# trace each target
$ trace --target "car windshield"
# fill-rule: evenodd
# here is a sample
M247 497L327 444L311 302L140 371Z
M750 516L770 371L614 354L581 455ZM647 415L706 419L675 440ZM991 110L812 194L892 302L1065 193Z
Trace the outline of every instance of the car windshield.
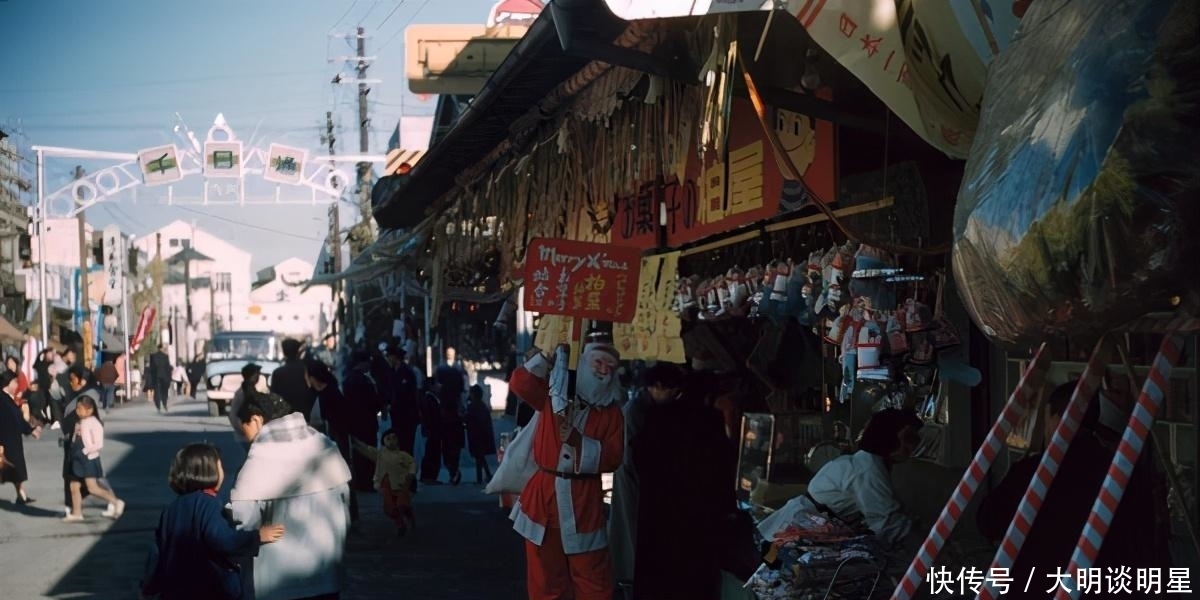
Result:
M212 340L210 348L207 354L209 360L237 359L275 360L274 343L273 337L258 335L234 335L218 335Z

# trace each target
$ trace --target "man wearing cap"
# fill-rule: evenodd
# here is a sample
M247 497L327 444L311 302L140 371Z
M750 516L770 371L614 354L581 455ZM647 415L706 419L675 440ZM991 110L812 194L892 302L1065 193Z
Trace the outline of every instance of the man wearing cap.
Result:
M614 471L621 463L624 448L623 431L624 426L620 403L622 393L616 374L619 356L609 341L590 336L579 361L574 395L567 394L567 347L561 344L550 357L538 351L511 375L510 389L539 413L531 452L538 468L524 488L514 509L514 529L526 539L527 589L530 600L570 598L577 600L611 600L615 591L606 530L601 473Z

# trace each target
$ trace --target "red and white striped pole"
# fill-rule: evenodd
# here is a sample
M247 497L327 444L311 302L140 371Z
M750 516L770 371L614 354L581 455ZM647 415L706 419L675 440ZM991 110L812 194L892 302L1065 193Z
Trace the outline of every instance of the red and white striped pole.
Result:
M1103 338L1097 344L1082 374L1061 420L1053 435L1008 529L998 549L988 572L992 573L997 569L1010 569L1019 553L1068 449L1094 396L1106 367L1108 354ZM999 592L994 587L995 582L989 577L979 589L976 599L995 600Z
M1067 570L1068 577L1055 595L1056 600L1077 599L1081 593L1076 575L1082 569L1092 568L1122 498L1145 442L1164 399L1174 364L1178 361L1185 337L1174 332L1164 338L1135 406L1095 503L1086 522Z
M1005 439L1014 426L1029 410L1040 389L1049 365L1049 359L1043 342L1038 348L1016 388L1009 398L1000 416L974 457L937 520L893 594L893 600L910 600L932 568L933 564L967 506L1002 447Z

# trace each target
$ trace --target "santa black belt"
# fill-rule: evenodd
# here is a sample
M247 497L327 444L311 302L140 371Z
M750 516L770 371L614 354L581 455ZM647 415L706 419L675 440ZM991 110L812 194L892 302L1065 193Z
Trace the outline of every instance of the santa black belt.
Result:
M567 479L575 480L600 479L601 475L598 473L577 473L557 471L545 468L539 467L541 471L552 474L557 477Z

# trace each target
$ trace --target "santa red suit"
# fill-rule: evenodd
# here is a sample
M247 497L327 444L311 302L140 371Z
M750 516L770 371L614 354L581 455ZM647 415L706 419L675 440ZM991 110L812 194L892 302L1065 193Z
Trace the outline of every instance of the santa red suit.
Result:
M532 600L570 599L579 600L612 600L614 583L609 555L600 473L615 471L621 463L624 446L620 391L616 378L617 352L610 344L587 344L579 362L575 398L565 398L566 352L560 348L553 360L539 353L512 374L509 389L539 412L531 451L538 469L524 488L512 512L515 530L526 539L528 597Z

